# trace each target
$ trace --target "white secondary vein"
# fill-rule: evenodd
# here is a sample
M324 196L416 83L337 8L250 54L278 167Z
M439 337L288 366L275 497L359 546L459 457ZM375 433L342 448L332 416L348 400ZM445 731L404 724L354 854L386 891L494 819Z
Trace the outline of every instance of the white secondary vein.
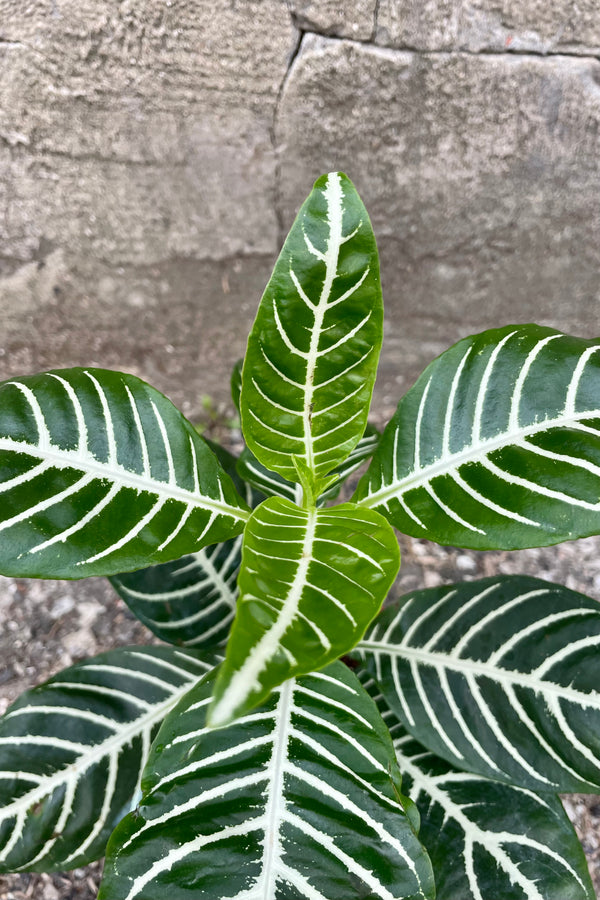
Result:
M503 684L524 688L571 702L583 708L600 709L600 692L595 691L587 693L546 680L531 674L507 669L497 666L490 667L484 662L480 662L470 659L458 659L445 654L402 645L393 646L366 639L361 641L358 646L358 650L371 652L376 656L399 657L413 660L422 665L445 668L466 676L472 675L478 678L484 678Z
M132 900L144 897L143 891L146 885L156 879L165 871L169 871L179 862L183 861L187 857L199 852L211 844L231 838L240 836L246 840L251 832L264 828L264 817L256 818L251 823L246 820L241 823L223 828L219 832L207 835L199 835L194 839L170 850L157 860L142 873L134 878L129 891L123 900ZM127 843L121 846L122 851Z
M96 479L116 484L121 488L131 488L138 493L143 492L154 494L166 500L175 500L204 509L213 509L220 514L245 521L249 518L250 513L179 486L149 478L126 469L118 463L112 465L100 461L90 453L82 454L75 450L66 450L54 445L49 445L45 448L9 438L0 438L0 450L26 454L32 456L36 456L58 470L75 469L83 472L87 480ZM77 486L72 486L71 491Z
M435 780L427 775L399 750L398 760L403 772L409 775L413 782L411 793L414 799L416 787L425 793L444 811L445 817L454 820L462 830L465 836L465 867L471 890L475 896L481 897L478 886L478 881L474 869L469 872L469 856L466 845L478 844L489 853L497 863L509 876L513 883L517 883L523 889L528 900L544 900L535 883L521 873L518 867L502 846L507 840L518 843L522 835L518 834L510 835L497 833L480 827L477 822L469 819L461 806L452 800L451 796L437 785ZM399 749L399 742L395 742L395 746Z
M105 740L93 745L85 745L51 739L45 741L37 734L28 739L35 743L45 743L49 746L60 744L80 754L76 760L42 781L39 785L3 807L0 813L1 822L21 813L26 814L31 807L53 792L58 787L72 780L77 780L94 765L113 752L129 744L137 734L149 724L161 721L167 712L189 689L189 682L178 688L163 682L163 687L169 690L168 698L155 705L124 726L120 725L117 733L111 735ZM16 738L11 741L18 743L23 738ZM5 847L0 856L6 851Z
M327 206L327 220L329 231L326 250L324 255L325 269L325 276L318 303L314 309L314 320L309 349L306 357L306 378L304 390L303 423L306 462L310 470L314 470L315 464L312 430L312 413L314 393L314 383L319 353L319 343L325 315L328 308L333 282L337 274L339 253L342 240L342 229L343 195L340 176L336 173L332 173L328 176L324 194Z
M506 447L520 444L529 437L541 434L551 429L576 427L580 421L600 416L600 410L586 410L575 414L562 414L552 419L547 419L514 429L501 432L491 438L481 441L478 445L468 444L459 451L440 457L426 466L419 464L404 476L397 475L391 482L382 486L358 501L358 505L370 508L385 504L405 493L424 486L437 477L442 476L467 464L482 464L491 469L494 465L486 458L491 454ZM534 483L518 479L507 472L498 469L496 474L508 481L513 481L534 490L541 492L540 486ZM600 504L587 504L565 495L559 496L557 492L543 491L559 499L596 509ZM598 436L598 431L593 431L594 435Z

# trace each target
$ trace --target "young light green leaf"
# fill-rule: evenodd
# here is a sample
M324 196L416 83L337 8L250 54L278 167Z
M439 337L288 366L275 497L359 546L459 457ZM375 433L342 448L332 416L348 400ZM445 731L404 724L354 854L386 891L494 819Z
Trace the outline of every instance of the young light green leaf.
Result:
M505 900L596 900L581 844L557 796L547 793L540 795L528 790L460 771L427 750L407 733L385 701L374 682L363 682L365 687L374 698L392 736L403 780L403 788L417 805L421 815L420 838L430 855L434 871L438 898L445 900L485 900L490 897Z
M249 448L245 447L239 457L237 468L239 476L245 480L256 489L268 497L275 496L284 498L294 502L300 503L302 499L302 493L298 485L290 482L278 473L269 469L258 460Z
M135 801L151 742L165 714L215 662L215 657L164 647L136 647L113 650L64 670L44 684L24 693L0 719L0 872L47 871L81 866L102 856L110 832Z
M460 341L431 364L400 403L381 440L379 448L353 499L363 506L380 510L400 531L446 544L484 549L543 546L600 532L600 342L573 338L536 325L518 325L489 331Z
M261 302L249 340L242 377L241 410L243 430L248 446L262 464L293 482L298 481L293 457L301 459L317 481L341 463L357 444L365 428L382 338L383 313L377 251L368 215L352 183L344 174L332 173L319 179L294 222Z
M298 484L294 484L286 480L279 474L268 469L259 462L249 448L244 448L240 456L237 467L237 471L240 477L267 496L279 496L300 504L302 498L302 493ZM372 425L367 425L365 432L356 446L345 460L332 471L337 475L336 481L319 496L318 501L319 505L338 496L341 488L346 479L367 459L371 457L375 451L380 437L379 433Z
M168 643L210 649L218 647L227 640L235 612L237 593L237 577L240 565L242 536L238 536L230 541L204 548L179 560L111 577L111 584L136 616L157 636Z
M377 447L381 435L374 426L368 424L362 437L356 446L345 460L332 471L339 476L336 481L319 496L319 504L335 499L339 494L344 482L367 460L371 458Z
M264 706L224 729L208 730L204 720L213 682L210 675L189 693L167 719L157 737L143 779L143 798L137 811L122 821L110 840L99 900L189 900L193 897L222 898L233 900L334 900L403 900L433 897L434 890L430 864L403 809L404 798L399 794L400 778L391 741L374 704L351 672L339 662L321 672L288 682L273 693Z
M187 421L164 396L132 375L93 369L69 369L0 383L0 570L3 574L24 577L79 578L94 574L114 574L179 557L241 532L250 512L210 450Z
M271 690L287 678L320 668L350 650L363 635L368 624L379 609L398 571L399 555L397 540L389 524L375 512L357 509L352 503L328 509L302 509L281 498L270 498L254 511L244 534L242 565L238 581L240 590L238 609L215 691L214 703L208 716L212 726L222 725L245 712L267 697Z
M600 694L599 690L600 606L596 601L562 587L532 577L501 577L415 592L383 611L372 624L359 648L388 702L409 732L429 749L463 769L539 791L600 791Z

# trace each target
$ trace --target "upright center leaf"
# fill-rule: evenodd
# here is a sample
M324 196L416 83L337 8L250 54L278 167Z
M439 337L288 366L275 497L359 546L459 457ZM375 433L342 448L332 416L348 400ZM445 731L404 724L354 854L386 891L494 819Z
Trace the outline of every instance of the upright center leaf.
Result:
M302 675L321 668L350 650L362 637L368 624L379 609L397 573L399 565L398 545L391 526L377 513L346 504L329 509L300 509L288 500L272 497L254 511L245 531L239 585L238 609L209 714L209 725L220 726L241 715L266 698L272 689L289 677Z
M249 340L242 378L241 412L244 435L251 450L265 466L294 482L298 480L296 459L317 481L346 459L364 433L382 338L383 311L376 244L367 212L350 180L339 172L320 177L295 220L263 296Z

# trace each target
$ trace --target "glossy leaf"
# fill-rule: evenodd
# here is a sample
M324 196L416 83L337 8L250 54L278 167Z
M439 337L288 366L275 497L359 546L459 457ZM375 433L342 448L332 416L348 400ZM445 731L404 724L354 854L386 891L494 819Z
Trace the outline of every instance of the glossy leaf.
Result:
M125 574L113 576L110 580L115 589L136 616L157 636L168 643L211 649L219 646L227 640L235 612L237 593L237 577L241 560L242 537L238 536L230 541L204 548L179 560Z
M431 364L399 404L398 410L386 429L370 468L362 480L354 499L362 505L380 510L400 531L446 544L484 549L543 546L600 532L600 342L574 338L534 325L518 325L489 331L460 341Z
M214 658L164 647L136 647L113 650L64 670L44 684L23 694L0 719L0 871L50 871L83 865L102 856L110 832L135 801L150 745L165 714L215 662Z
M249 448L245 447L239 457L237 469L239 476L266 496L271 497L275 496L287 499L296 503L302 503L302 491L300 486L287 480L280 474L269 469L258 460Z
M350 454L364 432L382 337L383 314L377 250L367 212L347 176L335 172L320 178L298 214L286 241L260 305L249 340L242 377L241 410L243 430L247 444L262 464L293 482L298 480L297 458L316 484Z
M63 578L78 578L94 574L112 574L175 558L241 532L249 512L207 445L166 397L133 376L104 370L70 369L0 383L0 571L5 575Z
M241 561L241 535L229 541L204 548L181 559L114 576L110 580L115 589L132 611L152 632L168 643L210 649L219 647L227 639L235 612L237 593L237 577ZM206 441L225 471L232 479L241 497L252 507L262 499L236 472L237 459L221 446L207 439Z
M541 795L530 790L513 786L461 771L427 750L407 733L385 701L375 683L364 684L374 698L392 736L403 778L403 788L417 805L421 818L420 838L430 855L434 871L438 899L443 900L485 900L495 898L506 900L594 900L595 896L582 847L558 797L548 793Z
M231 395L235 408L238 413L240 412L240 401L242 381L243 358L234 364L231 374L230 381L230 387Z
M500 577L416 592L381 612L359 646L388 702L409 732L429 749L463 769L541 791L600 791L600 603L562 587L530 577Z
M332 471L339 477L319 497L319 504L335 499L338 495L345 481L367 460L371 458L377 447L381 435L372 425L367 425L365 432L356 446L345 460Z
M215 690L215 700L209 716L212 726L222 725L242 714L265 698L272 689L287 678L321 668L354 646L379 608L398 571L399 551L394 533L385 520L376 513L360 510L351 504L320 510L301 509L286 500L271 497L254 511L244 535L242 567L239 578L240 598L222 669Z
M201 897L240 900L396 900L432 897L434 892L430 864L401 805L406 802L398 792L400 780L391 741L374 705L353 675L339 662L323 671L287 683L273 693L265 705L226 728L211 731L204 723L212 686L210 676L190 692L166 720L156 740L143 779L143 798L138 809L121 823L110 840L99 900L194 900Z
M239 459L237 469L239 476L267 496L278 496L299 504L302 500L302 491L299 485L291 483L275 472L271 471L261 464L249 449L245 447ZM362 438L346 459L333 470L338 477L329 488L319 495L318 501L319 505L338 496L342 486L348 477L360 467L365 460L371 457L377 446L380 435L374 427L368 425Z

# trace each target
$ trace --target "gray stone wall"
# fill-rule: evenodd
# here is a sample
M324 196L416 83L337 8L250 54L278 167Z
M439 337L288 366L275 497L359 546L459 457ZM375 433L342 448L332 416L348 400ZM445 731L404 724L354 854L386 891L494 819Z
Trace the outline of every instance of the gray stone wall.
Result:
M422 366L460 335L511 321L534 320L586 335L599 333L600 20L594 0L470 0L217 0L193 3L188 0L0 0L0 378L50 367L90 363L134 371L168 393L192 417L198 412L200 395L227 398L226 372L243 351L246 332L284 232L316 176L329 169L342 168L354 179L370 211L380 244L387 311L387 339L376 405L386 414Z
M600 20L598 0L81 0L0 0L0 379L50 368L89 364L132 371L168 394L192 420L200 414L202 394L227 403L229 367L243 354L247 332L284 234L315 179L326 170L343 169L353 178L370 211L380 245L386 310L386 340L373 408L380 422L428 361L461 336L496 325L533 320L585 336L600 334ZM80 586L0 581L0 636L4 634L1 711L20 690L74 659L140 637L105 583L96 578ZM534 572L598 596L598 538L572 546L513 555L446 554L440 547L418 560L406 541L403 589L502 571ZM70 881L29 883L16 876L0 884L17 896L84 897ZM587 835L587 850L597 855L597 840ZM415 560L427 567L410 581Z

